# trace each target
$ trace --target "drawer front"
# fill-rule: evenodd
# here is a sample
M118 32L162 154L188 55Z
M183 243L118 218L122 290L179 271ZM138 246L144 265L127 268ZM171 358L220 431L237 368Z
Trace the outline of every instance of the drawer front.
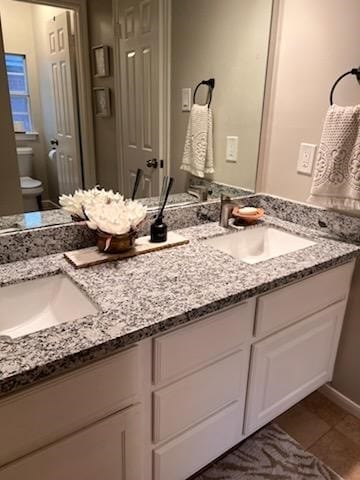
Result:
M235 349L252 337L255 305L255 299L208 317L195 323L159 337L153 340L154 356L154 364L153 379L155 384L159 384L196 369Z
M258 301L255 329L255 333L256 337L261 337L280 329L312 314L334 303L344 300L347 296L350 286L351 279L354 266L354 262L351 262L297 283L260 297Z
M247 348L229 356L177 382L154 393L153 397L154 405L154 441L158 442L182 432L186 429L193 426L212 414L237 400L244 401L247 379L250 347Z
M241 432L243 417L243 406L238 404L233 404L196 427L170 442L159 448L155 449L153 454L154 468L154 479L159 480L184 480L186 479L243 439Z
M1 427L0 444L0 465L4 464L51 442L56 440L132 403L132 398L136 395L138 388L138 348L134 347L125 351L86 367L81 368L73 372L0 401L0 423Z
M23 480L27 479L48 480L100 480L141 480L141 472L138 452L141 447L139 439L140 435L138 430L140 412L138 407L134 406L122 412L113 415L60 441L22 458L0 469L0 480Z
M340 302L300 322L262 340L253 346L246 407L245 433L248 435L269 422L332 378L333 370L346 303Z

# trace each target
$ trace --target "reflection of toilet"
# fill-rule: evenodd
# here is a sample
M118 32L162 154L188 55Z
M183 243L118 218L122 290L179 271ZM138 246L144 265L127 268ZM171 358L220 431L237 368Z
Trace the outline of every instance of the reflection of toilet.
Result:
M17 147L17 156L19 168L21 188L22 192L24 207L24 211L27 212L41 210L41 195L43 191L42 181L31 178L32 173L33 151L31 147Z

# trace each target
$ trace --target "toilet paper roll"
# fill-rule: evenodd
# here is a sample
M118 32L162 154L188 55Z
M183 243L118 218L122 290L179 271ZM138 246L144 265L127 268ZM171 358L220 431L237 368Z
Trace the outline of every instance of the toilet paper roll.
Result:
M56 149L51 149L48 154L48 156L51 162L52 161L56 161Z

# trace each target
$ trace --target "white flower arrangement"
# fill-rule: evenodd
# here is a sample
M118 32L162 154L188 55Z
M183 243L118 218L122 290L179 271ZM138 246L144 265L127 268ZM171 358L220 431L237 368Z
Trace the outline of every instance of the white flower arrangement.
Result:
M72 215L82 220L87 220L86 216L84 212L93 206L114 203L124 204L124 198L120 193L115 193L111 190L107 191L97 186L88 190L76 190L73 195L63 195L59 197L59 202L63 209Z
M135 230L145 217L147 212L147 208L137 201L128 200L124 200L123 194L115 193L111 190L107 191L96 186L92 189L88 190L76 190L73 195L62 195L59 199L60 205L73 216L86 222L89 228L110 235L121 235Z
M88 218L87 224L90 229L97 230L112 235L120 235L125 234L135 229L144 219L147 212L147 208L138 202L130 200L127 200L122 202L115 202L104 204L96 204L85 209L85 212Z

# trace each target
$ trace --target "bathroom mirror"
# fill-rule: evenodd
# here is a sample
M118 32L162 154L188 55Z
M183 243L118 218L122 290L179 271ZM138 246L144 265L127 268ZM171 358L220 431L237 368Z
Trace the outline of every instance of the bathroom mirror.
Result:
M89 188L96 185L131 195L138 167L143 171L136 198L156 209L163 176L170 175L176 180L167 206L191 203L219 198L220 194L241 195L254 191L255 186L273 0L146 0L37 0L0 0L1 31L0 54L0 87L6 95L1 95L2 122L0 128L2 169L0 177L0 232L71 222L71 217L57 207L59 194L68 194L79 188ZM201 171L195 176L181 168L194 92L198 84L211 78L215 80L211 98L213 150L213 174ZM201 84L196 92L195 104L205 105L209 100L209 87ZM210 142L203 139L191 148L209 150ZM204 132L204 122L199 130L189 134L190 141ZM210 138L207 123L205 137Z

